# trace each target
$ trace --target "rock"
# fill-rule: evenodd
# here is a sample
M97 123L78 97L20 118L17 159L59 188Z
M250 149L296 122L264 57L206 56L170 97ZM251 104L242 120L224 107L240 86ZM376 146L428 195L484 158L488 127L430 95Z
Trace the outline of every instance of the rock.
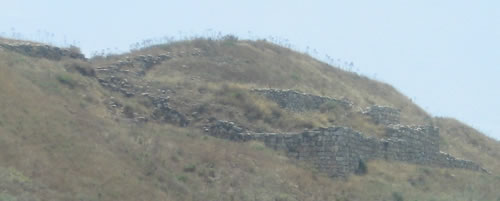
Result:
M149 120L145 117L139 116L141 117L137 117L136 119L136 123L137 122L143 123L148 121Z
M399 124L400 122L400 110L394 108L383 106L374 105L374 106L369 107L362 111L362 114L369 116L376 124L388 125L395 124Z
M232 140L235 141L245 141L249 139L243 137L243 134L246 129L244 129L234 124L234 122L219 120L212 125L207 127L207 132L211 135L215 137Z
M199 114L198 112L192 112L191 115L193 118L197 119Z
M162 60L166 60L171 59L171 58L172 57L167 54L162 54L158 56L160 57L159 58Z
M85 56L76 50L51 46L32 43L13 42L15 43L0 43L1 48L17 52L28 56L45 58L52 60L60 60L64 57L72 58L75 59L86 60Z
M457 159L449 154L439 151L439 133L438 129L430 126L415 126L393 125L388 128L388 138L380 139L366 136L349 128L341 127L333 127L305 130L300 133L252 133L233 122L219 120L209 126L205 127L205 132L212 136L239 142L243 142L251 140L261 141L267 146L274 149L286 151L288 157L309 162L319 170L326 173L332 177L344 177L359 170L359 166L366 161L374 159L381 159L399 161L423 165L427 165L450 168L458 168L484 172L482 167L470 161Z
M131 92L127 91L125 93L126 98L127 97L133 97L135 94Z
M352 108L353 103L347 100L343 100L303 93L297 91L291 90L269 89L255 89L251 91L267 98L272 101L276 102L280 107L296 112L300 112L314 110L319 110L324 107L332 109L338 106L347 109Z

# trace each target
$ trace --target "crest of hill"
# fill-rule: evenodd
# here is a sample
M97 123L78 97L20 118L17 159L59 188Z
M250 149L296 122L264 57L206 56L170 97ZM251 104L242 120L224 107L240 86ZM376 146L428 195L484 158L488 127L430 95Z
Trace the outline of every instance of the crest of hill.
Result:
M401 123L411 125L435 125L442 130L443 145L453 140L453 144L461 141L460 145L445 145L445 150L462 158L477 162L492 171L496 165L489 166L487 161L491 159L498 161L498 156L492 151L484 153L480 149L499 150L498 142L471 128L463 131L469 135L455 133L455 128L468 127L461 122L445 123L448 119L438 118L434 119L417 105L390 85L366 77L352 72L348 72L320 61L306 54L300 53L263 40L254 41L227 39L219 40L196 39L188 41L183 41L149 47L133 51L123 55L117 55L104 58L95 58L91 61L100 66L119 61L127 57L133 57L143 55L156 55L169 54L173 58L153 67L146 73L145 78L156 82L168 83L175 86L197 85L209 86L229 83L237 86L237 88L250 89L266 88L289 89L317 95L349 100L353 102L357 110L374 105L384 105L401 110ZM478 161L474 154L480 154L485 160ZM188 100L191 93L182 93ZM194 90L201 90L195 86ZM470 140L456 140L467 138Z
M44 58L52 60L60 60L66 57L75 59L86 60L85 56L81 53L79 48L74 46L70 46L69 48L62 48L36 42L28 41L12 40L10 39L0 38L0 48L1 48L17 52L28 56L35 57Z
M158 81L172 80L172 76L176 76L178 80L195 78L205 82L219 83L224 82L236 83L251 88L266 88L289 89L301 91L307 93L338 98L346 98L362 109L376 104L389 106L402 110L402 123L425 124L430 123L430 116L408 98L389 85L352 72L345 71L322 62L308 55L261 40L256 41L240 40L217 40L198 39L194 40L178 42L166 45L159 45L139 50L123 56L141 55L156 55L167 52L177 56L152 70L147 74L150 79ZM122 56L118 56L114 59L118 59Z
M132 107L136 113L148 110L141 103L141 97L127 97L102 87L94 74L74 67L96 68L113 64L128 57L165 54L169 52L173 58L153 66L144 75L144 79L172 90L170 106L186 114L201 101L221 101L236 108L233 112L235 117L255 100L262 111L278 109L258 97L242 92L247 89L260 88L296 89L306 93L351 100L358 108L375 104L391 106L401 110L403 120L412 124L429 123L431 117L390 86L358 75L333 68L310 57L263 41L224 41L194 40L152 47L122 55L118 55L84 61L67 57L57 60L31 56L15 51L0 48L0 129L0 200L133 200L389 200L399 196L409 200L495 200L499 197L497 187L500 183L498 157L499 143L455 120L438 118L431 121L440 128L443 148L446 152L479 163L494 175L488 175L462 170L431 168L409 164L374 161L367 164L368 173L363 176L352 176L345 181L329 179L304 165L297 164L257 142L237 144L203 135L195 126L186 128L152 122L137 124L110 112L108 101L111 95L116 102ZM298 112L296 116L306 119L316 116ZM265 116L252 114L257 120L248 124L260 122ZM285 126L296 120L292 118L282 122ZM209 108L205 110L224 110L229 107ZM209 94L199 99L197 94Z

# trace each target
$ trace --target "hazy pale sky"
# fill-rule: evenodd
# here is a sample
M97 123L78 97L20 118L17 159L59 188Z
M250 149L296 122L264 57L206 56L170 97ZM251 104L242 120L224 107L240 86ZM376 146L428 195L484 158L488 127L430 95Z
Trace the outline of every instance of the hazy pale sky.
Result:
M108 48L112 50L125 51L134 43L145 39L184 35L205 34L208 29L234 34L247 38L274 36L289 40L295 48L305 50L307 46L318 51L321 58L326 54L334 58L354 62L356 69L363 74L390 83L434 116L450 116L465 122L500 140L500 0L423 0L335 1L261 0L243 1L221 0L199 1L188 0L178 1L163 1L143 0L139 1L113 0L104 1L98 0L73 1L61 0L30 1L26 0L0 0L3 9L0 15L0 34L11 36L12 32L20 33L26 38L62 44L78 44L86 54Z

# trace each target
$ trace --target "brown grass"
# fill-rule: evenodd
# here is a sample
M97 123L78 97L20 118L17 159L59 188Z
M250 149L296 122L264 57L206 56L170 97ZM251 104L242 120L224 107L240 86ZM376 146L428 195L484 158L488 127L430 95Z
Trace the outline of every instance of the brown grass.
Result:
M196 121L191 129L153 123L137 125L115 116L106 109L105 100L112 96L135 111L148 111L140 98L125 98L101 88L95 79L73 71L70 64L78 61L64 60L59 62L27 57L16 53L3 51L0 55L0 200L244 200L392 200L395 193L407 200L496 200L500 197L496 188L500 184L498 174L498 144L474 130L448 119L437 119L435 124L439 126L444 140L443 149L458 156L475 159L493 172L493 176L468 171L434 168L382 161L367 163L367 174L362 176L354 175L345 180L333 180L304 164L286 158L283 153L270 150L259 142L235 143L205 136L195 127L203 124L202 120ZM250 128L279 129L290 130L334 124L349 126L376 135L379 128L354 112L337 110L294 113L281 109L274 103L248 92L250 88L267 87L292 88L315 94L350 98L362 107L373 103L395 106L404 110L406 121L421 122L427 115L389 86L327 66L308 57L264 42L237 41L231 44L198 40L153 48L130 54L144 54L168 50L173 52L190 50L194 47L205 50L203 58L177 57L153 69L145 78L167 85L176 92L171 104L188 115L197 110L201 119L212 116L222 119L235 120ZM62 83L60 76L72 80L72 86ZM98 62L111 62L119 57L109 57Z
M402 110L404 120L410 122L429 122L427 114L407 98L390 86L353 73L347 72L334 68L316 60L307 55L299 53L262 41L238 41L235 45L226 46L217 41L196 40L177 43L165 46L157 46L150 49L143 50L142 54L151 54L166 51L174 53L189 52L196 48L202 50L202 56L184 56L175 58L154 69L150 74L152 79L163 81L169 79L172 75L186 77L196 77L205 82L231 82L252 85L256 87L295 89L309 93L334 97L347 97L361 107L365 107L374 104L392 106ZM183 64L188 68L182 68Z
M448 118L435 118L434 123L435 121L436 126L440 128L440 132L442 140L440 146L441 150L445 151L458 157L474 161L480 164L490 171L494 172L496 174L500 174L500 171L498 167L500 167L500 142L494 139L488 137L474 129L454 119Z

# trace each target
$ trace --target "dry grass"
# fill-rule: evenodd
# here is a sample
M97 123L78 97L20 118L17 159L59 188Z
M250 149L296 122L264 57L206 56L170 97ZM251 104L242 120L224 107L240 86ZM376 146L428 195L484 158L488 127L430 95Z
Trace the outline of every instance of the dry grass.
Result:
M488 137L474 129L454 119L448 118L435 118L435 125L439 127L442 140L440 146L441 150L445 151L458 157L474 161L480 164L490 171L496 174L500 174L500 151L500 142Z
M2 51L0 58L0 200L281 200L392 200L396 194L407 200L496 200L500 197L495 187L500 184L497 170L491 176L467 171L423 167L405 164L377 161L367 164L368 173L363 176L352 176L345 180L333 180L302 163L285 158L283 153L272 151L259 142L235 143L205 136L195 128L185 128L149 123L137 125L114 116L106 109L105 100L112 96L135 110L149 110L138 98L125 98L101 88L94 78L81 75L74 65L83 66L87 65L74 60L53 61L37 58L31 58L15 53ZM380 128L352 112L339 110L291 113L280 108L274 103L248 92L250 88L265 87L292 88L311 93L336 97L345 96L364 106L374 103L402 108L407 121L420 122L428 116L389 86L326 66L304 55L262 42L237 41L229 44L199 40L152 48L131 54L143 54L161 51L187 51L194 47L205 50L201 58L177 57L153 69L145 78L167 85L176 92L171 104L188 115L196 111L201 120L212 115L220 119L235 119L250 128L279 129L292 130L334 124L350 126L360 131L377 133ZM442 128L443 149L458 156L475 158L486 167L498 169L498 144L476 132L453 121L439 119L434 123ZM193 127L203 125L203 120L195 121ZM97 61L103 63L110 62L117 57Z
M240 41L229 47L218 41L196 40L177 43L165 46L157 46L133 54L151 54L168 51L177 56L181 52L190 52L195 48L202 51L201 56L192 56L186 55L175 58L154 69L150 74L151 78L162 81L169 79L173 76L189 77L196 77L205 82L229 82L254 85L256 87L295 89L309 93L334 97L346 97L353 101L360 107L364 107L376 104L392 106L401 109L403 113L404 120L410 122L429 122L428 115L406 97L387 84L381 83L353 73L343 71L320 62L307 55L299 53L262 41Z
M250 128L275 131L280 130L286 131L299 130L309 127L337 125L350 127L368 134L381 137L385 130L355 112L361 108L375 104L395 107L402 111L402 124L429 124L433 122L432 117L391 86L365 77L329 66L306 55L262 41L232 41L230 46L223 41L198 39L197 40L177 42L169 45L160 45L140 50L126 55L157 54L169 52L176 57L155 67L146 75L147 79L173 86L177 89L178 96L172 98L179 108L183 108L187 112L192 112L189 108L212 108L206 113L221 119L234 120ZM231 97L213 97L225 85L243 89L262 88L271 88L294 89L313 94L322 95L338 98L346 97L354 102L356 107L353 111L336 110L325 113L313 111L299 114L295 117L285 120L263 121L264 117L269 119L270 115L265 115L278 110L270 103L252 96L243 98L246 102L241 102L242 98ZM474 146L468 142L454 146L465 152L457 155L470 160L476 160L474 148L469 152L467 147ZM446 137L446 131L450 126L439 124L434 124L443 129L443 143L452 139ZM200 49L202 54L194 56L189 53ZM109 58L106 62L116 61L120 58L116 56ZM222 101L233 104L217 104ZM295 115L283 112L288 117ZM488 160L483 160L479 163L488 163ZM478 132L470 129L471 134ZM293 119L299 119L296 124Z
M388 163L384 161L373 161L368 164L368 174L363 176L352 176L343 186L345 192L350 192L343 195L350 200L394 200L394 194L399 194L406 200L494 200L500 199L500 197L495 186L500 185L500 177L462 170L437 168L419 166L402 163Z
M20 43L18 42L26 43L37 44L41 44L41 43L33 41L20 40L8 38L0 37L0 43Z

